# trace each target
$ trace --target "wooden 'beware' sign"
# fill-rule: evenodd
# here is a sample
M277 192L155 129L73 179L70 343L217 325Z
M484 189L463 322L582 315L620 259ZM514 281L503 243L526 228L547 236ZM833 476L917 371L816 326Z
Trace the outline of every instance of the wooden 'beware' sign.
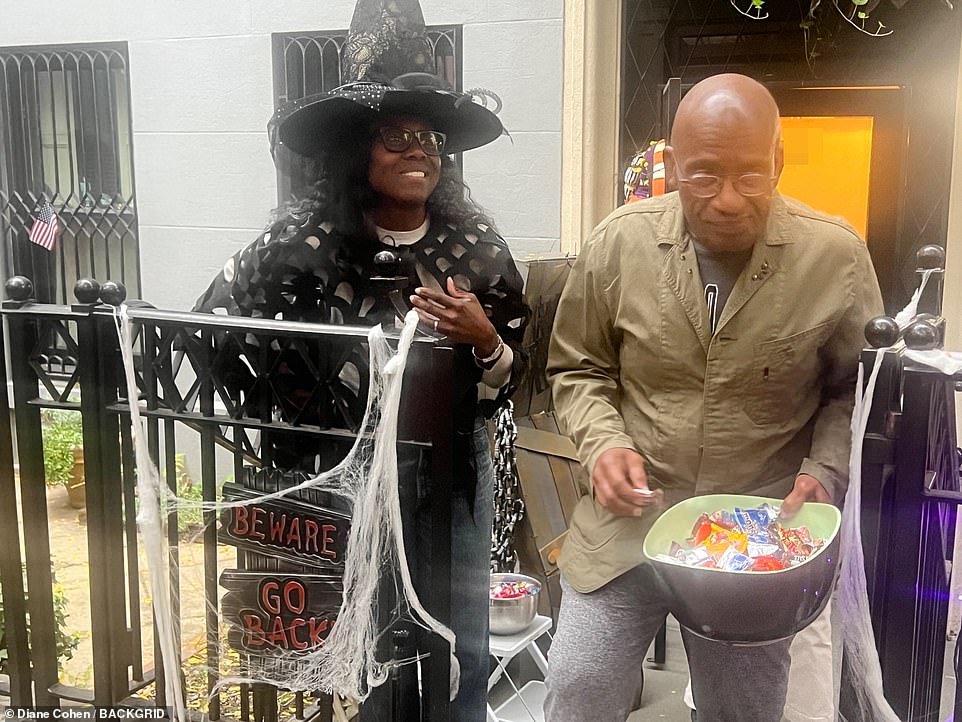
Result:
M220 576L220 585L228 590L221 602L222 613L228 625L228 643L237 650L261 656L287 656L309 653L323 644L334 624L342 601L342 582L338 575L275 573L226 570Z
M340 512L286 498L267 500L222 509L218 535L221 542L300 564L332 568L342 568L350 527L350 517ZM242 501L259 497L264 493L229 483L223 486L224 501Z

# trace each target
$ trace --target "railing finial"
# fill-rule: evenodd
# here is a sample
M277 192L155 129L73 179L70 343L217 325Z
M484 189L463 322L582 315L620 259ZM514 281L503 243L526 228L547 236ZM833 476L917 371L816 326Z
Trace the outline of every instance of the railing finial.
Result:
M931 314L918 314L903 332L903 340L908 348L918 350L928 350L940 348L941 344L941 333L939 325L939 318Z
M916 254L917 264L917 268L921 270L935 269L940 270L945 268L945 251L943 247L936 245L927 245L919 248Z
M100 300L104 303L115 307L119 306L126 300L127 294L127 290L123 283L117 281L107 280L100 288Z
M25 276L17 275L8 279L5 284L5 289L6 295L9 299L20 302L25 301L33 297L34 291L34 287L32 281Z
M100 291L101 287L98 281L88 278L81 278L75 283L73 291L75 297L80 304L95 304L99 302L100 298Z
M882 315L874 318L866 322L865 331L865 337L870 346L874 348L886 348L892 346L898 341L900 333L899 327L895 320L891 317Z

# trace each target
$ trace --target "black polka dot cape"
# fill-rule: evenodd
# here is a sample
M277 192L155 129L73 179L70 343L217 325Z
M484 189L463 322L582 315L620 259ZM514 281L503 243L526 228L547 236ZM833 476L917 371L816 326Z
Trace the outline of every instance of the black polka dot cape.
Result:
M477 401L477 386L482 373L473 360L471 347L456 347L461 387L455 389L458 406L456 422L459 430L470 431L478 415L490 416L514 389L526 362L521 343L529 312L522 295L523 282L505 241L490 227L482 223L462 229L433 218L425 237L416 243L395 248L370 238L348 238L315 213L288 215L275 222L253 242L226 261L224 267L194 306L197 311L271 319L333 324L372 325L395 317L384 286L370 280L375 274L373 259L375 253L388 247L401 257L401 275L408 277L405 299L419 286L427 285L430 276L444 289L448 277L453 277L458 287L476 294L489 319L515 354L511 380L493 400ZM317 423L324 412L304 408L297 401L309 395L298 381L311 361L292 357L283 364L274 363L274 368L289 368L290 377L281 416L302 423ZM351 359L341 371L344 395L355 398L358 409L364 405L366 358ZM226 386L236 389L253 384L253 375L241 365L214 369Z

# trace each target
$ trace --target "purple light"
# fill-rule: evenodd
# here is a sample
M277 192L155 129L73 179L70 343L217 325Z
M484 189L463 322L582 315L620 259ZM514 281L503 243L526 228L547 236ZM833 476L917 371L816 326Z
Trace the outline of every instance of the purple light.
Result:
M935 600L948 602L950 598L950 593L948 589L926 586L916 583L914 589L916 599Z

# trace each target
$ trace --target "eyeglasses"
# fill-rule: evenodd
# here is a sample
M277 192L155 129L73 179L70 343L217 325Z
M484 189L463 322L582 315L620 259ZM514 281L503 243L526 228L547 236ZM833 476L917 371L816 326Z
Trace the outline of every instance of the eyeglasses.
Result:
M416 140L425 154L431 156L441 156L447 136L440 131L426 130L414 131L406 128L386 127L378 128L378 133L384 146L388 151L400 153L406 151L412 144Z
M740 175L729 175L719 176L703 174L697 174L687 178L679 178L677 182L686 184L691 193L698 198L712 198L718 195L723 188L725 178L732 178L732 185L736 192L745 197L758 197L771 192L776 178L760 173L748 173Z

